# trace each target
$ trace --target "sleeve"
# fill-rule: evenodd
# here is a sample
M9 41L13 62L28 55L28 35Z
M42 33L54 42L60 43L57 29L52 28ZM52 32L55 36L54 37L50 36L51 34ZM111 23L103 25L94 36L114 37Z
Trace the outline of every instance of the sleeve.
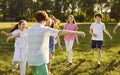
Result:
M93 29L93 24L91 24L90 29Z
M59 32L59 30L56 30L52 28L47 27L47 30L46 28L48 35L53 36L57 36Z
M103 29L106 29L104 22L103 24Z
M22 32L21 31L20 36L21 38L25 38L26 34L26 30Z
M75 26L75 30L78 30L78 27L76 23Z
M21 33L17 30L15 30L10 34L15 35L18 33Z
M64 26L64 29L66 29L66 23Z

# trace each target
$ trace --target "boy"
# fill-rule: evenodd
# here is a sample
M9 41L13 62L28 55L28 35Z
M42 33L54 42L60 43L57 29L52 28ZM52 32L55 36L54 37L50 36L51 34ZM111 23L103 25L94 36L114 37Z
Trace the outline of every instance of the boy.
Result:
M95 22L91 24L89 32L92 36L92 41L91 50L92 52L94 48L97 48L98 50L98 66L102 65L101 64L100 62L101 56L101 52L103 40L103 31L108 35L111 40L112 38L112 37L109 33L105 27L105 24L101 22L102 18L102 15L100 14L95 14Z

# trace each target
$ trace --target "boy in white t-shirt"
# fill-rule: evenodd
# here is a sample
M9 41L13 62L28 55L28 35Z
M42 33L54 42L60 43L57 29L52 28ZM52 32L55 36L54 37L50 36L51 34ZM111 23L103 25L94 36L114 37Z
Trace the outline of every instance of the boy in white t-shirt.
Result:
M116 23L118 24L114 27L113 32L115 35L116 33L116 31L120 25L120 21L119 23Z
M111 40L112 38L112 37L107 30L104 23L101 22L102 18L102 15L100 14L96 14L95 17L95 22L91 24L89 32L92 36L92 41L91 50L92 52L94 48L97 48L98 50L98 66L102 65L101 64L100 62L101 56L101 52L103 40L103 31L108 35Z

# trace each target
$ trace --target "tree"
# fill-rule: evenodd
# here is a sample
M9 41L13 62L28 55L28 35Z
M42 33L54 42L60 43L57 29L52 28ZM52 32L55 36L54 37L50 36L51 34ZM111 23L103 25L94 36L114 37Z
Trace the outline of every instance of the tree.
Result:
M116 20L117 22L120 21L120 0L116 0L115 2L114 0L113 6L111 8L110 17Z

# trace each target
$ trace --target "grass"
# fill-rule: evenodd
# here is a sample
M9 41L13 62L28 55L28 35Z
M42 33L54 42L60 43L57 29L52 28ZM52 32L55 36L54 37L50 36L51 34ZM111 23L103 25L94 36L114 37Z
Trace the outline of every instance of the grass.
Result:
M61 42L62 45L64 49L63 50L59 50L59 49L56 45L55 58L56 59L52 59L51 62L51 71L53 75L120 75L120 54L119 56L118 52L120 49L120 31L118 28L117 35L114 35L112 32L114 25L112 24L107 24L106 27L113 37L113 39L111 40L108 39L110 38L106 35L104 35L104 42L102 50L102 56L101 63L102 61L102 66L99 68L96 67L97 63L97 52L95 49L93 53L90 52L90 48L91 38L90 34L88 32L90 24L80 24L79 22L79 29L80 31L84 31L86 33L86 37L84 38L79 37L80 44L81 45L77 46L75 41L74 43L73 52L73 65L69 66L68 63L67 58L67 54L65 50L64 39L63 41L63 36L60 36ZM9 69L13 68L12 67L11 61L13 56L14 48L13 46L14 40L13 40L8 43L6 41L6 37L2 35L0 35L0 75L13 75L13 74L9 72ZM0 31L3 30L9 32L9 31L12 26L12 24L16 24L14 23L10 23L4 22L6 23L0 23ZM25 75L32 75L29 66L27 66L27 74ZM16 71L14 75L19 75L19 70ZM34 23L28 23L28 26L30 26ZM61 28L62 30L62 27Z

